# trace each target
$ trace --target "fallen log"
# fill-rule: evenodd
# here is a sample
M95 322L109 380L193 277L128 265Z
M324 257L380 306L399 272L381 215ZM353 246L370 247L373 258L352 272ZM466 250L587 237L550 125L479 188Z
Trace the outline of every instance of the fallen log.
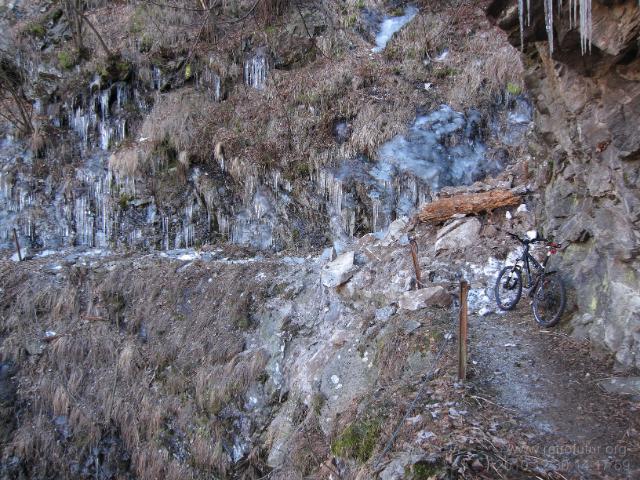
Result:
M497 208L517 205L522 202L519 195L510 190L491 190L491 191L476 193L464 193L438 199L424 206L418 214L418 218L421 222L430 223L440 223L447 220L456 214L475 214L483 212L491 211Z

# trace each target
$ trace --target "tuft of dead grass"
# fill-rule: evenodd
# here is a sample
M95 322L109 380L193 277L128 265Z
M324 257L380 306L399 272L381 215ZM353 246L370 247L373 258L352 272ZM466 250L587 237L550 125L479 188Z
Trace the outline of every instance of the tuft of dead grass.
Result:
M134 147L123 147L111 155L109 159L109 169L119 175L125 177L130 177L132 178L145 172L147 165L147 157L141 149Z
M263 350L258 350L254 352L242 352L224 366L211 367L203 366L196 374L195 394L198 405L205 410L214 414L219 413L229 402L245 393L249 385L263 372L268 360L268 354Z
M459 108L470 105L493 102L496 96L511 87L522 91L524 69L520 52L510 44L496 32L481 32L470 38L464 51L457 55L453 62L458 69L454 85L449 95L450 100L453 106Z
M212 114L213 104L209 98L201 92L191 89L182 89L182 90L165 94L159 97L151 112L145 119L141 127L140 136L146 139L145 144L153 148L166 142L186 159L191 156L202 159L208 159L213 153L215 142L207 135L205 128L208 124Z

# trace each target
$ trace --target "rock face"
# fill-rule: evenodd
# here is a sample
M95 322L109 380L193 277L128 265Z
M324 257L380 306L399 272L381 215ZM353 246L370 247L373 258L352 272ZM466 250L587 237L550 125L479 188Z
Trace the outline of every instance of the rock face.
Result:
M537 167L537 182L543 195L536 215L542 219L545 234L570 245L560 259L560 269L575 291L577 310L571 320L575 334L587 336L615 352L618 361L627 366L640 366L640 280L638 276L640 244L640 193L637 186L640 175L640 136L637 131L640 115L640 62L637 39L640 28L640 8L635 0L615 2L593 1L593 45L591 54L581 55L578 30L570 27L566 9L556 13L554 20L556 44L551 57L546 40L541 2L538 10L532 10L531 27L525 29L525 53L534 59L527 73L526 84L536 104L536 126L538 141L531 144L532 163ZM495 1L487 11L507 33L512 43L519 44L516 1Z
M349 280L354 274L357 269L354 264L354 252L351 251L338 256L335 260L325 265L321 272L321 276L322 284L327 287L333 288L343 284Z

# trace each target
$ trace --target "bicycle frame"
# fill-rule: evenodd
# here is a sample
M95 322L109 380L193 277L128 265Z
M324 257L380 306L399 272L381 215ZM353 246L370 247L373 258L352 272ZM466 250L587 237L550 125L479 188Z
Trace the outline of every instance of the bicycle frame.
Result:
M526 274L526 285L522 285L526 288L529 288L533 286L533 280L531 268L531 264L541 274L536 276L539 277L544 273L549 256L548 254L541 264L530 254L529 249L530 245L526 243L523 247L523 252L521 257L515 262L514 268L520 270L522 273L523 267ZM546 272L550 274L554 272Z

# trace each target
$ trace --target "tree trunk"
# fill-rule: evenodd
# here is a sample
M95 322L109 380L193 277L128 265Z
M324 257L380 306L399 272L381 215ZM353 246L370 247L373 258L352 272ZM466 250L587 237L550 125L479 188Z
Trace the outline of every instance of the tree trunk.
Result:
M491 211L497 208L518 205L521 201L520 196L510 190L492 190L492 191L477 193L466 193L438 199L424 206L418 214L418 219L423 222L436 223L441 223L447 220L456 214L474 214L482 212Z

